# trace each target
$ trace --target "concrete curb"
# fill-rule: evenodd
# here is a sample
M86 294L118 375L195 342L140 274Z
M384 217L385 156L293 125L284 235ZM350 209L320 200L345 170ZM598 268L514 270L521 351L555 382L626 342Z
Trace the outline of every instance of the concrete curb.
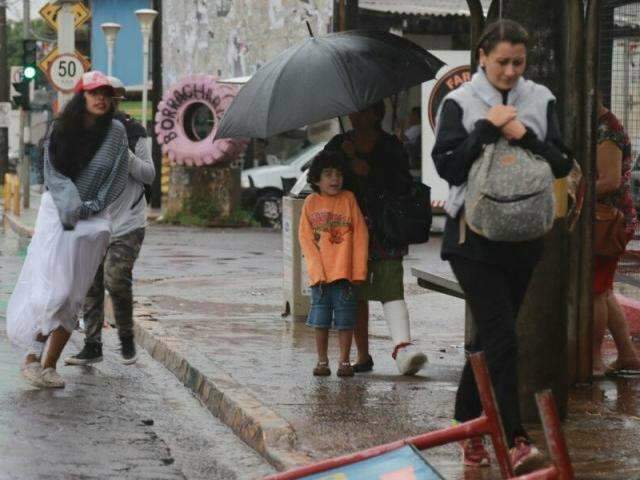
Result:
M3 217L4 222L9 224L10 228L17 234L24 237L32 237L34 233L34 229L25 225L26 224L21 223L20 219L12 214L4 212Z
M207 368L211 361L191 362L180 353L180 340L167 334L162 327L147 308L140 306L141 302L148 305L143 299L136 299L134 329L136 342L146 350L152 357L175 375L185 386L191 390L208 410L233 430L236 435L265 458L272 465L279 470L284 470L314 461L312 457L296 448L297 438L294 428L275 412L257 400L252 392L214 365ZM106 308L105 317L111 322L113 314L111 308ZM196 363L203 366L197 368Z

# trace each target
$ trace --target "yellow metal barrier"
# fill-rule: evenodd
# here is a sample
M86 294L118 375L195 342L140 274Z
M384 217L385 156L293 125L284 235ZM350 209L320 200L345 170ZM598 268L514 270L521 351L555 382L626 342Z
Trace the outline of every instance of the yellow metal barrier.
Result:
M20 194L20 182L19 177L15 174L6 173L4 179L3 202L4 208L6 213L12 213L15 215L20 215L21 211Z

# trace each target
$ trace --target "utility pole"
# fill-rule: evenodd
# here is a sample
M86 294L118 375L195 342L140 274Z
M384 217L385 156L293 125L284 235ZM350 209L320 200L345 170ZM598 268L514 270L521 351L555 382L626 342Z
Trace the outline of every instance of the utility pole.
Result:
M598 20L598 0L589 0L586 18L583 0L540 0L536 3L525 0L512 0L503 4L502 16L519 22L529 31L534 49L530 49L527 60L528 66L527 77L548 87L557 98L557 109L565 144L576 153L588 186L581 217L577 228L572 234L567 231L566 219L558 219L553 229L545 238L545 250L528 290L527 297L519 313L520 392L524 421L534 421L536 416L533 395L536 390L552 387L561 412L566 412L569 385L587 380L591 373L592 274L591 231L595 157L593 147L593 94L597 72L597 37L589 33ZM587 43L588 48L580 48Z
M152 60L152 90L150 95L152 104L152 117L155 118L158 106L162 99L163 93L162 56L162 31L163 23L162 0L153 0L153 9L158 11L158 17L152 33L152 48L151 52ZM152 156L155 166L156 176L152 185L150 203L152 208L160 208L162 201L161 181L162 179L162 151L153 130L151 134L152 142Z
M10 101L9 96L9 76L7 60L7 38L6 5L6 0L0 0L0 102L6 102ZM0 185L4 185L4 176L8 171L8 128L0 128Z
M333 32L357 29L358 23L358 0L334 0L333 13Z
M20 136L19 151L20 159L19 174L23 209L28 209L30 205L30 114L29 110L21 107L20 114ZM22 35L24 41L30 38L30 0L23 0L23 30ZM29 89L25 95L29 95Z
M62 6L57 15L58 30L57 32L58 38L57 46L60 54L75 54L75 27L73 7L77 0L57 0L54 4ZM58 101L60 112L73 95L69 93L58 92Z

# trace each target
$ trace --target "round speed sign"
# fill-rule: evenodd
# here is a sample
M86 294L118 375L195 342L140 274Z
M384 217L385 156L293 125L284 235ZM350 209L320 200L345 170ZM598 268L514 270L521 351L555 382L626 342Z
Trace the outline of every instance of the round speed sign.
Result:
M55 89L64 93L72 93L74 87L84 73L85 73L83 63L80 58L72 54L61 54L52 60L48 69L48 78Z

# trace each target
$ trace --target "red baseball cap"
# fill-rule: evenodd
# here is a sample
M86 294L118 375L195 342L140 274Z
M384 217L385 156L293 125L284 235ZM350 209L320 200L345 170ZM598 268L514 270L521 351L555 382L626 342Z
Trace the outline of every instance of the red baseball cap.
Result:
M89 91L94 90L101 87L107 87L114 92L114 89L107 76L98 70L94 70L83 74L80 80L76 84L74 88L74 92L78 93L84 91Z

